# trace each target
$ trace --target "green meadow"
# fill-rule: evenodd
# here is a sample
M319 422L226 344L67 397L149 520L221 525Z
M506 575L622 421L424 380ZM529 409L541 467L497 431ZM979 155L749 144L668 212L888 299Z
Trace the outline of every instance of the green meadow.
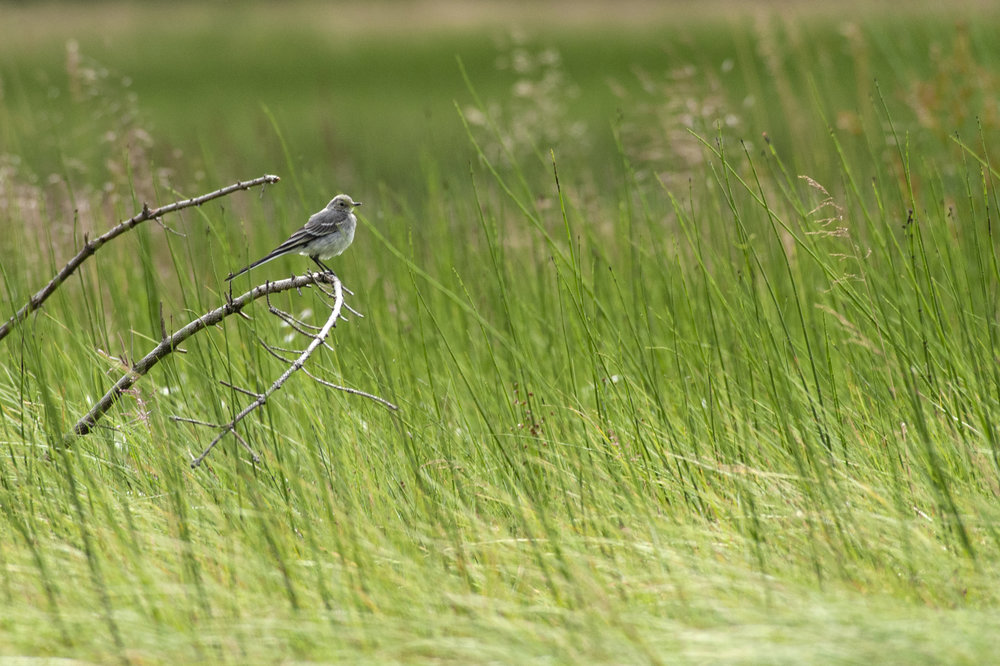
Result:
M1000 651L1000 86L999 13L984 5L886 14L857 3L839 14L802 5L658 5L627 2L609 19L559 3L444 19L463 5L443 3L313 4L0 4L0 323L9 319L90 240L139 212L271 173L282 179L145 222L102 247L0 342L0 660L33 657L85 663L865 663L989 663ZM350 292L344 316L319 351L195 469L190 463L231 419L277 379L311 339L270 312L264 298L190 338L133 385L87 436L71 436L74 423L162 337L257 285L314 269L307 257L281 257L227 284L226 275L270 251L340 191L364 202L354 245L330 263ZM329 317L329 298L308 287L271 296L270 305L316 327ZM400 409L324 385L315 378L378 396Z

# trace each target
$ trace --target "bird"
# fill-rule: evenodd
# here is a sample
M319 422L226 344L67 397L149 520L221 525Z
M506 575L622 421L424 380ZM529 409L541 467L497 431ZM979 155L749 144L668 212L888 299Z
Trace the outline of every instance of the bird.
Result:
M303 227L296 231L286 240L265 256L234 273L230 273L226 280L230 281L253 268L285 254L296 253L310 257L318 266L328 273L334 272L321 261L340 255L352 244L357 223L353 209L363 203L354 201L348 194L338 194L321 210L312 215Z

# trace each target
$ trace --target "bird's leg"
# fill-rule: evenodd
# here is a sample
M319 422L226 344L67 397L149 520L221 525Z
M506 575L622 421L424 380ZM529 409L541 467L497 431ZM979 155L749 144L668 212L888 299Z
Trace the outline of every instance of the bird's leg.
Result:
M318 257L313 256L312 259L324 272L335 276L335 274L330 268L320 261Z

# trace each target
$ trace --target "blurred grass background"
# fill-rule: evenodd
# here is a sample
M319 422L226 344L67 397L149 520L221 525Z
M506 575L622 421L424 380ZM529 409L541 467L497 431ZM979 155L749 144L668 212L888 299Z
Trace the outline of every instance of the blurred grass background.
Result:
M140 210L270 172L280 183L148 224L105 248L0 346L0 599L0 654L146 663L283 661L647 663L986 662L997 652L998 257L994 227L1000 57L994 44L999 16L988 4L912 5L908 14L859 2L834 10L811 3L546 3L542 5L397 2L375 4L17 4L0 6L0 264L5 312L12 313L91 236ZM161 308L170 331L222 301L228 272L272 248L340 190L366 202L356 243L335 265L365 317L344 321L311 369L321 377L377 393L403 407L399 415L297 376L241 432L263 459L257 465L229 438L197 472L185 463L211 439L211 430L169 420L170 415L224 422L248 400L219 381L263 391L283 369L259 344L303 345L262 308L201 334L135 386L95 434L64 449L54 445L81 413L159 339ZM281 308L320 321L324 305L310 293L276 298ZM263 266L237 289L306 268L295 256Z

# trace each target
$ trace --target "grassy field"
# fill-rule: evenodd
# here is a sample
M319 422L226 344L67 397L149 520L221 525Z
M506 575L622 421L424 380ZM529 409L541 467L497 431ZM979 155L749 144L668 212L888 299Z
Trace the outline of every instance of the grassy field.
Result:
M62 657L93 663L860 663L989 663L1000 649L1000 241L996 238L1000 133L1000 14L981 8L884 16L860 5L841 16L779 5L750 12L725 4L674 12L628 1L611 21L593 7L557 22L565 6L489 19L384 2L371 12L333 5L248 6L54 5L0 7L0 297L6 320L86 242L139 211L272 172L282 181L145 223L103 247L0 346L0 657ZM229 435L198 470L189 465L215 432L172 416L224 424L253 399L231 386L262 392L286 369L262 344L300 350L308 342L258 304L193 338L134 386L89 436L65 439L73 424L136 361L168 333L226 301L228 272L269 251L341 190L364 202L356 243L333 263L355 308L306 368L319 378L376 394L400 406L398 413L297 374L237 431L260 461ZM328 310L315 289L275 296L273 304L319 326ZM310 268L308 259L290 256L238 279L233 293Z

